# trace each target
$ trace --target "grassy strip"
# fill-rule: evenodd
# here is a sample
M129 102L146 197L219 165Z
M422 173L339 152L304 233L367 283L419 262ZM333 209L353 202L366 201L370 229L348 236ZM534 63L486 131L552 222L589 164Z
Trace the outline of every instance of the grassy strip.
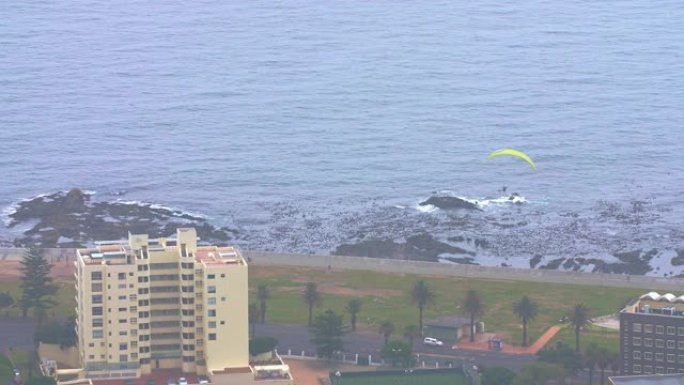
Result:
M56 280L55 283L58 287L58 291L55 297L56 305L53 309L48 312L49 316L62 317L70 317L75 316L75 309L76 305L75 298L76 293L73 281L63 280ZM0 281L0 292L8 292L14 298L15 304L11 307L7 309L3 309L0 314L4 316L19 317L22 313L18 303L21 297L20 281Z
M304 268L251 266L250 271L250 284L254 301L254 288L263 283L271 287L272 297L268 303L268 321L279 323L306 323L306 308L301 297L301 292L306 282L316 282L323 293L322 306L316 312L329 308L342 313L349 298L360 297L365 304L359 316L359 323L362 328L374 330L385 320L393 320L399 332L407 324L417 324L417 309L411 302L409 295L410 289L419 276L407 274L390 274L367 271L328 271ZM447 277L424 277L437 294L436 303L426 309L425 319L454 314L464 315L460 303L467 289L475 289L480 293L487 308L483 318L487 331L495 332L514 345L520 344L521 327L519 321L512 312L513 303L524 295L528 295L539 304L539 315L530 324L530 337L533 341L568 312L575 303L583 303L590 309L591 315L596 316L615 313L626 301L643 293L644 289L631 289L547 283L466 279ZM617 339L609 332L597 333L596 338L603 344L617 346ZM564 330L556 339L566 336Z

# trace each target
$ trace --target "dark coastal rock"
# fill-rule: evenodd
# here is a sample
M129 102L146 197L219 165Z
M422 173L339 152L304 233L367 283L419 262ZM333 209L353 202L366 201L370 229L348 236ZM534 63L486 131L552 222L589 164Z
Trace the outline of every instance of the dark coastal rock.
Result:
M148 234L152 237L160 237L175 233L176 228L194 226L202 240L214 243L223 243L232 239L236 231L226 228L218 228L208 223L204 218L175 210L146 204L133 204L118 202L91 202L90 196L78 189L73 189L66 193L62 192L36 198L20 203L15 213L11 214L9 228L24 223L39 222L13 241L15 246L62 247L82 247L94 240L103 240L122 239L128 236L128 232Z
M424 201L419 203L420 206L432 205L440 209L456 209L477 210L481 210L477 205L473 203L460 198L447 196L434 196Z
M674 266L679 266L684 265L684 249L677 249L676 251L677 255L671 259L671 264Z
M530 268L534 268L541 262L542 258L542 256L538 254L529 260L529 262Z
M408 237L404 243L395 242L388 239L373 239L367 240L354 244L343 244L337 247L333 252L334 255L341 255L380 258L405 259L431 261L438 261L439 254L462 254L474 256L473 252L435 240L432 236L426 233L422 233Z
M558 258L553 260L552 260L548 263L545 265L539 267L539 269L545 269L554 270L558 269L561 265L565 258Z

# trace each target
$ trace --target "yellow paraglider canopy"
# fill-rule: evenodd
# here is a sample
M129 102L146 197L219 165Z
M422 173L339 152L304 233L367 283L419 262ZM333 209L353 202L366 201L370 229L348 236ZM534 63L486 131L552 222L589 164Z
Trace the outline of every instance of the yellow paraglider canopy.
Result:
M503 155L515 156L525 161L536 171L537 167L533 161L529 156L522 152L514 149L503 149L492 152L488 155L487 159L490 160L496 157Z

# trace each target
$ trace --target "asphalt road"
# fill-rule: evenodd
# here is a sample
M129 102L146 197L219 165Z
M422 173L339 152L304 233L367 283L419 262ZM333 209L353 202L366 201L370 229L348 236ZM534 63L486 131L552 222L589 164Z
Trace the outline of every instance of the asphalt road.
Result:
M517 371L525 364L538 361L536 356L522 355L513 355L492 351L473 351L453 350L449 347L433 347L423 345L421 339L415 339L414 344L414 352L423 357L430 357L432 362L437 357L442 362L461 359L466 360L474 360L475 365L496 366L502 366ZM304 325L276 325L268 324L256 324L256 336L269 336L277 338L279 342L278 350L282 355L290 349L293 355L299 355L303 350L310 354L315 352L315 348L310 341L311 335L308 328ZM344 347L345 352L363 355L373 354L378 355L384 343L384 338L376 333L356 331L345 336Z

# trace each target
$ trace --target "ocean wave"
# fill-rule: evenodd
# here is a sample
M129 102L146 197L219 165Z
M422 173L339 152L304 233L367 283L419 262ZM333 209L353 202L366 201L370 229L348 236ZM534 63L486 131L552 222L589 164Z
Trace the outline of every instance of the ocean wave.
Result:
M424 205L416 204L416 209L421 212L424 213L429 213L437 211L438 209L436 206L432 205Z
M194 218L201 219L210 219L207 215L202 214L180 209L173 207L160 204L134 200L123 200L117 199L112 203L118 204L139 206L142 207L148 207L152 209L169 211L172 215L177 216L190 216Z

